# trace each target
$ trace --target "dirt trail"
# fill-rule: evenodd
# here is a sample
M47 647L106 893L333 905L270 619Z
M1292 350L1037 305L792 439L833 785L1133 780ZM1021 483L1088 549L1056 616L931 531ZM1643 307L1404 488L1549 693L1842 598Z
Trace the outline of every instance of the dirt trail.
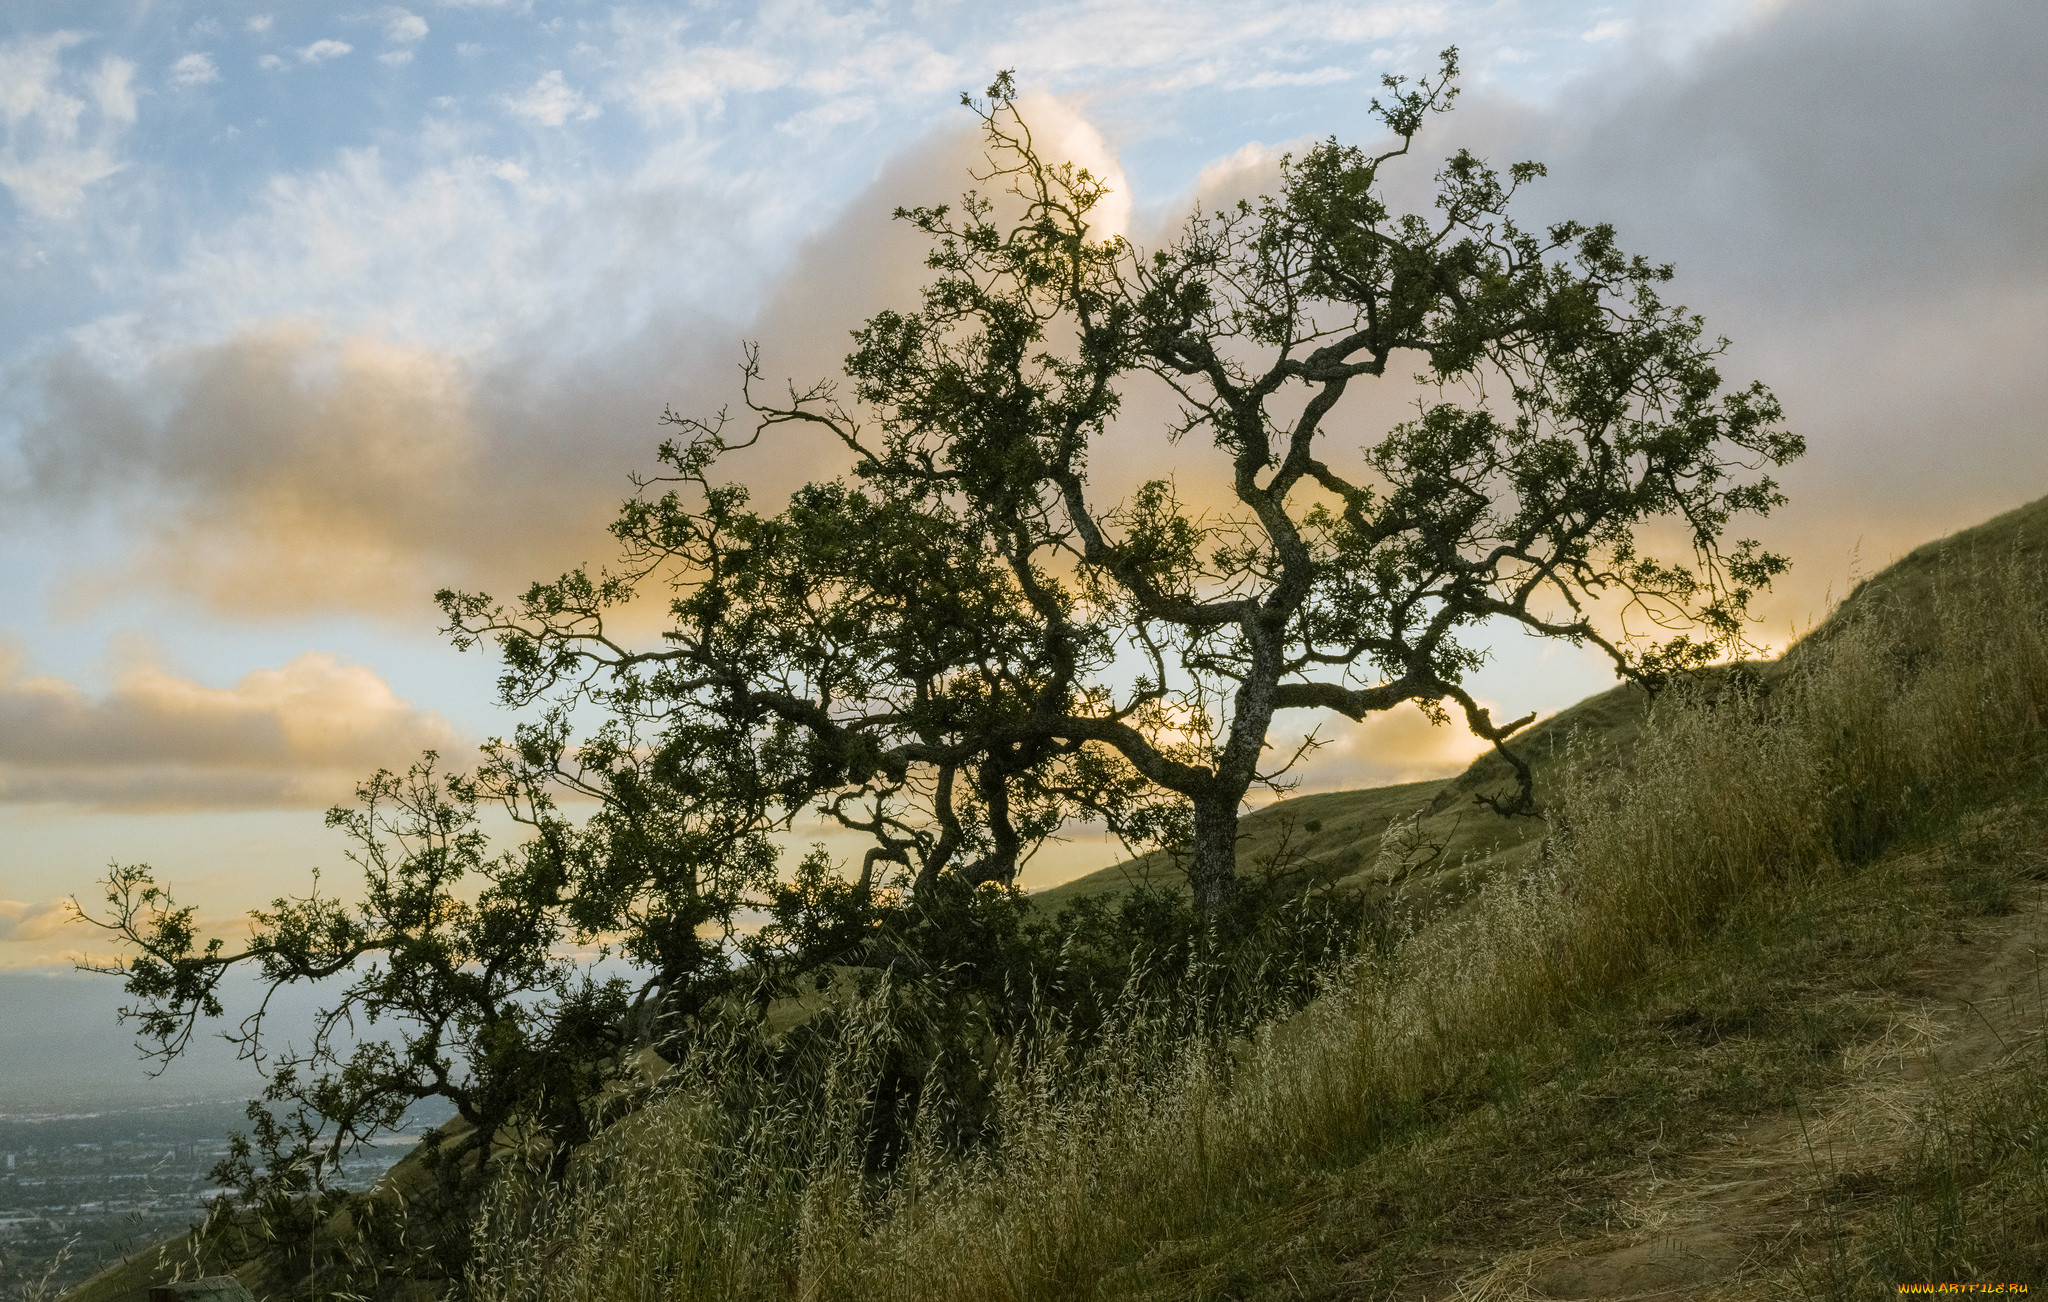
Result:
M1561 1239L1503 1259L1461 1282L1450 1296L1480 1302L1528 1299L1739 1299L1783 1296L1783 1273L1801 1253L1827 1240L1828 1224L1823 1189L1892 1168L1919 1141L1919 1120L1935 1100L1995 1087L2001 1073L2023 1054L2040 1055L2048 993L2048 904L2030 897L2013 913L1956 924L1953 940L1912 971L1901 989L1867 996L1887 1030L1844 1051L1840 1086L1775 1116L1761 1117L1682 1157L1653 1162L1617 1196L1624 1228L1587 1237Z

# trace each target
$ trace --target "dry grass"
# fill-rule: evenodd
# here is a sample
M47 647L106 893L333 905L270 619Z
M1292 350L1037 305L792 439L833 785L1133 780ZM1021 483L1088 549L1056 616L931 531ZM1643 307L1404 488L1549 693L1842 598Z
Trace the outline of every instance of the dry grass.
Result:
M1950 826L1991 789L2039 779L2048 713L2048 578L2006 556L1957 554L1927 572L1926 598L1906 608L1869 596L1752 685L1670 696L1658 704L1625 766L1567 763L1546 850L1526 872L1496 878L1465 908L1365 947L1306 1009L1226 1045L1176 1040L1174 1011L1127 1000L1117 1037L1075 1066L1058 1042L1014 1047L996 1070L1003 1130L969 1154L921 1140L886 1180L862 1174L876 1107L874 1063L894 1012L885 989L855 1013L825 1098L798 1105L749 1080L740 1062L707 1055L662 1099L584 1153L577 1180L546 1196L508 1180L487 1221L470 1287L478 1296L569 1301L767 1297L946 1299L1234 1295L1262 1287L1204 1267L1219 1236L1283 1234L1269 1194L1283 1172L1297 1207L1314 1207L1299 1191L1384 1152L1425 1150L1449 1100L1516 1097L1526 1046L1673 967L1751 901L1867 863L1897 842ZM1927 1181L2034 1178L2008 1160L2037 1133L1979 1100L1925 1161ZM1923 1233L1903 1211L1896 1255L1910 1264L1954 1253L1960 1212ZM1857 1038L1862 1054L1905 1053L1927 1029L1904 1020ZM1393 1292L1428 1270L1396 1254L1382 1278L1354 1280L1360 1293ZM1485 1286L1506 1296L1544 1262L1538 1247ZM1850 1003L1829 1014L1851 1023L1864 1014Z

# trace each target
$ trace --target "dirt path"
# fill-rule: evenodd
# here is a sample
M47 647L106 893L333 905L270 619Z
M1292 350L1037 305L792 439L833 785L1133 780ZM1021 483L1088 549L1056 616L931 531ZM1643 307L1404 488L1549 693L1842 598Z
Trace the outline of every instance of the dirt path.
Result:
M2040 1055L2048 996L2048 905L2030 897L2013 913L1957 924L1954 937L1893 992L1867 996L1886 1031L1844 1051L1840 1086L1777 1115L1760 1117L1681 1157L1652 1162L1618 1193L1621 1228L1591 1236L1561 1239L1515 1254L1460 1282L1452 1296L1482 1302L1516 1299L1740 1299L1784 1296L1783 1275L1801 1256L1828 1242L1830 1212L1823 1191L1880 1179L1919 1143L1920 1122L1933 1102L1989 1089L2022 1054Z

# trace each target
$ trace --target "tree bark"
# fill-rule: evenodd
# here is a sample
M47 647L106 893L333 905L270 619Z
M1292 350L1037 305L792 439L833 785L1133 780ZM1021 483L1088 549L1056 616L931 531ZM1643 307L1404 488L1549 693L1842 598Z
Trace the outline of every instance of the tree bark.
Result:
M1193 853L1189 876L1197 915L1211 917L1229 898L1235 886L1235 860L1238 835L1238 800L1229 798L1199 797L1193 801Z

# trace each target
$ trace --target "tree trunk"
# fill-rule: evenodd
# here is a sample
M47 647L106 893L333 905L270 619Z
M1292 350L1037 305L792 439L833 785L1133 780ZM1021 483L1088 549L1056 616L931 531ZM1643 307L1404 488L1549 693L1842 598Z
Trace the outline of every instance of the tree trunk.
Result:
M1238 835L1238 802L1233 799L1196 798L1193 803L1193 854L1189 875L1197 914L1206 917L1216 912L1231 895L1235 882L1235 860Z

